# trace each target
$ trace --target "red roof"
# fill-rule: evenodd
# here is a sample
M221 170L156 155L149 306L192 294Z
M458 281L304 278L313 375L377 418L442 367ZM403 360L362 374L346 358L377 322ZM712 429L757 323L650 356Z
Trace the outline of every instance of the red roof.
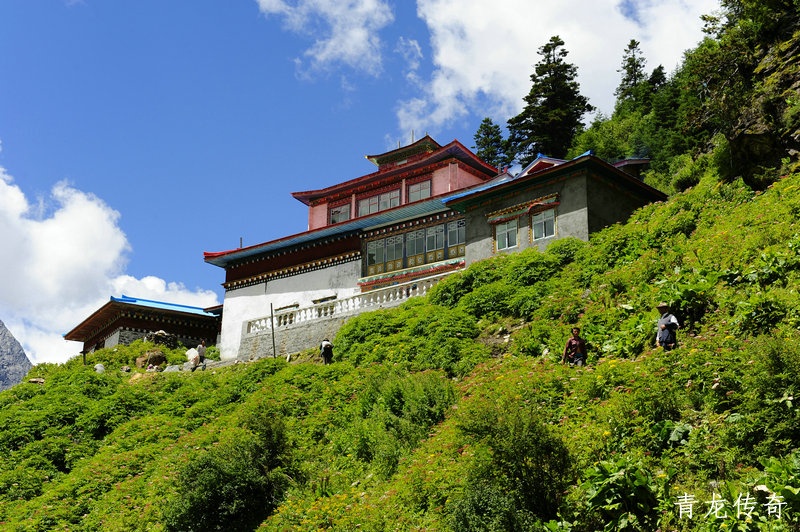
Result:
M486 180L490 179L497 174L497 169L483 161L457 140L454 140L450 143L433 151L425 152L427 155L387 169L384 161L405 153L413 153L408 148L414 148L440 146L427 136L411 145L376 156L366 156L380 166L378 171L322 189L291 193L293 197L307 205L316 199L340 195L355 188L383 181L390 181L405 172L412 171L451 158L455 158L480 171L479 173L486 175Z

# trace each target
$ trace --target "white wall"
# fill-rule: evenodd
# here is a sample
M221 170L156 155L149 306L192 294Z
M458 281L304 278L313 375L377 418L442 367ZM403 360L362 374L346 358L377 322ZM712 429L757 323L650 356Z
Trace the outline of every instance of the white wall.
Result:
M224 300L221 339L219 346L221 359L237 358L243 331L247 323L251 320L270 316L270 303L275 310L295 304L302 308L311 306L314 300L331 296L335 296L339 299L350 297L360 293L357 283L361 275L361 259L280 279L270 281L226 292Z

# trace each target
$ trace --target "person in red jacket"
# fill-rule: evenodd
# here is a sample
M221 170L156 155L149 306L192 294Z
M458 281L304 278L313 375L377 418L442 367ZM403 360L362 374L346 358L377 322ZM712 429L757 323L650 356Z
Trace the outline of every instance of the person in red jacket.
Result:
M573 327L571 331L572 336L568 340L565 346L564 352L561 359L562 364L567 362L571 365L581 366L585 365L587 357L586 343L584 339L580 337L580 329L577 327Z

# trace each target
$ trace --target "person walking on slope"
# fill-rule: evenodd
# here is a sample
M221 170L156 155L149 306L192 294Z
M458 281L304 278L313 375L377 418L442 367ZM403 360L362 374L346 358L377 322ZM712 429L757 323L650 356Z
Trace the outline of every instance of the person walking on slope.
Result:
M580 337L580 329L574 326L571 330L571 336L566 343L563 355L561 361L563 364L568 362L570 366L582 366L586 364L587 354L586 343L584 339Z
M665 302L659 302L656 307L660 315L657 326L656 339L656 346L660 346L667 351L674 349L677 345L677 341L676 332L679 327L679 323L676 317L670 311L670 305Z
M203 339L200 344L196 347L199 357L199 365L200 363L205 371L206 366L206 341Z
M322 356L324 364L329 364L332 362L333 354L333 345L326 337L322 342L320 346L320 355Z

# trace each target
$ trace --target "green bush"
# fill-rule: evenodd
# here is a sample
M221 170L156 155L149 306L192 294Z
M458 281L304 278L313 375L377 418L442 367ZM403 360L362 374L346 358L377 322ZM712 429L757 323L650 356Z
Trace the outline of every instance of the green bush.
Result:
M676 471L670 470L659 483L641 462L631 463L625 456L615 460L602 461L586 470L584 476L588 510L594 519L596 530L615 531L632 531L655 530L660 516L660 501L664 501L669 492L669 484Z
M288 484L288 478L282 468L288 461L285 431L282 419L265 412L250 418L248 429L235 429L226 434L224 440L210 450L195 453L181 470L177 478L177 495L169 501L164 511L164 521L167 530L181 531L192 530L251 530L264 520L277 506Z
M415 298L396 308L378 312L378 317L368 317L370 313L354 317L342 327L336 337L337 359L360 365L376 363L398 363L415 370L436 369L440 368L452 375L463 375L471 370L474 365L488 356L488 349L472 341L479 333L475 318L459 308L453 309L428 303L421 298Z
M554 257L558 265L562 267L575 261L581 251L585 249L588 244L584 241L574 237L566 237L555 240L548 245L545 251L545 255Z
M487 518L497 525L511 526L510 530L523 530L532 519L548 520L556 517L565 489L574 479L573 458L569 449L560 438L549 430L546 423L535 407L522 407L512 404L496 404L478 403L462 413L457 420L458 429L470 440L485 446L490 451L477 457L472 466L462 496L454 502L453 512L456 523L481 522ZM496 503L502 507L474 504L486 491L498 494Z
M509 314L509 301L515 293L516 289L506 281L502 280L483 285L476 288L471 292L464 295L458 303L457 308L462 309L466 312L477 318L488 316L503 316Z
M359 397L356 415L348 421L349 427L333 436L335 448L340 455L353 455L362 461L370 463L382 478L388 478L395 472L400 458L408 454L428 433L432 426L443 421L445 414L455 401L455 392L450 382L443 373L430 371L407 375L395 370L379 370L369 377Z
M475 263L464 271L451 275L440 281L431 289L428 295L429 300L432 304L453 307L467 294L484 285L503 279L505 272L504 266L511 256L506 254Z

